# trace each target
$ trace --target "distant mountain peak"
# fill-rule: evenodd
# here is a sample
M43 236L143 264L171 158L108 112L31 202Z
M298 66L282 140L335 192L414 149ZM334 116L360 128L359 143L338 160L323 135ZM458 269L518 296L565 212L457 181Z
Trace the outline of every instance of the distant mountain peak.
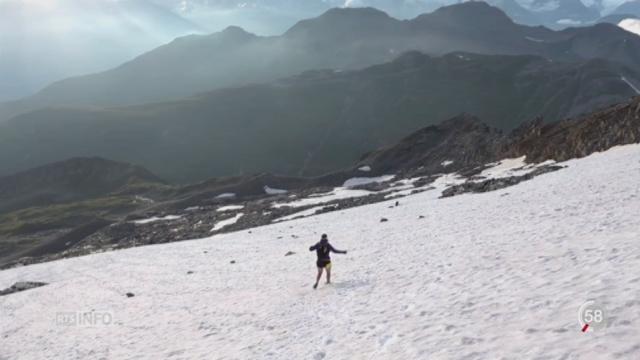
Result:
M418 16L415 20L418 21L426 19L435 20L442 22L447 22L468 23L469 26L484 26L489 23L497 27L503 25L514 25L513 20L502 10L483 1L467 1L469 2L460 3L442 7L431 13Z
M386 13L380 10L370 7L362 7L346 8L333 8L316 18L304 20L297 23L285 33L287 36L311 33L323 33L337 35L345 32L356 33L363 33L380 29L380 30L400 22L400 21L391 17Z
M251 34L242 28L243 27L232 25L225 28L225 29L221 31L222 33L237 34Z
M447 14L470 15L488 15L504 17L508 17L503 10L484 1L469 1L450 5L439 8L432 13L435 14Z
M389 18L389 15L383 11L373 7L338 7L327 10L327 11L319 17L321 18L325 17L346 16L363 16L376 17Z
M229 26L223 30L218 34L220 34L226 37L237 38L252 38L257 36L247 31L241 27L237 26Z

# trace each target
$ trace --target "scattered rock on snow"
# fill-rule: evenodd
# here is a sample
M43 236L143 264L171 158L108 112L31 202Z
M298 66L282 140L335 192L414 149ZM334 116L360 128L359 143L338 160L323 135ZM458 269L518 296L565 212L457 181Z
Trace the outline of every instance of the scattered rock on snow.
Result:
M286 256L290 256L295 254L296 253L292 251L288 251L285 255Z
M6 289L2 290L0 290L0 296L8 295L11 294L31 289L47 285L49 284L42 282L18 282Z
M515 176L493 179L489 179L484 181L478 182L469 181L462 184L453 186L446 189L442 193L442 198L450 197L466 193L480 193L493 191L515 185L523 181L529 180L539 175L559 170L565 167L556 165L546 165L548 166L543 166L531 172L521 176Z
M381 224L382 222L386 222L389 220L386 218L381 218L380 220Z
M136 295L133 293L129 292L125 294L127 295L126 296L129 298L133 297Z
M230 264L234 264L237 262L235 260L231 260L230 263Z

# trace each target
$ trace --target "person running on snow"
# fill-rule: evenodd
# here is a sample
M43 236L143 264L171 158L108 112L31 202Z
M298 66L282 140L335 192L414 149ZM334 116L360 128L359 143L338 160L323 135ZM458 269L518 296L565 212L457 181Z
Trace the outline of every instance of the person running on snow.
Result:
M317 243L309 248L309 251L316 251L317 255L317 267L318 269L317 278L313 288L316 289L321 278L324 269L326 269L326 280L327 284L330 284L331 274L331 266L330 251L339 254L347 254L347 251L336 250L328 241L328 238L326 234L323 234L319 243Z

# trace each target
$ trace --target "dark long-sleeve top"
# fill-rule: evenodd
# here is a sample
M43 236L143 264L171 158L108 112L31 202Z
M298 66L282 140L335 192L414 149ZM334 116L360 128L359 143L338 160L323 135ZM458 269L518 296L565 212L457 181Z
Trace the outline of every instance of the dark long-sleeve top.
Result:
M331 244L327 242L323 244L322 242L319 242L309 248L309 251L316 251L317 256L318 260L330 260L330 254L331 252L341 254L345 254L346 252L347 251L338 250L334 248Z

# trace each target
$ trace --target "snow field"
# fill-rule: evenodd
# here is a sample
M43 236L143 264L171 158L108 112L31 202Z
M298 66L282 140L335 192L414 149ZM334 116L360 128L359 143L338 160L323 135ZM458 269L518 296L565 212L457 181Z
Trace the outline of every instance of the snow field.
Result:
M391 201L311 217L198 240L130 249L0 271L0 289L22 280L50 282L47 286L0 298L0 329L1 357L24 359L62 358L69 359L400 359L640 359L640 145L629 145L565 163L566 168L499 191L439 199L443 184L460 182L453 174L437 180L436 189L403 198L399 207L389 208ZM311 289L315 273L315 255L307 250L325 232L336 248L350 250L348 255L333 255L333 285ZM606 306L610 326L602 331L581 333L576 312L587 299L595 299ZM57 319L60 313L83 313L93 311L111 313L113 322L94 326L60 325Z

